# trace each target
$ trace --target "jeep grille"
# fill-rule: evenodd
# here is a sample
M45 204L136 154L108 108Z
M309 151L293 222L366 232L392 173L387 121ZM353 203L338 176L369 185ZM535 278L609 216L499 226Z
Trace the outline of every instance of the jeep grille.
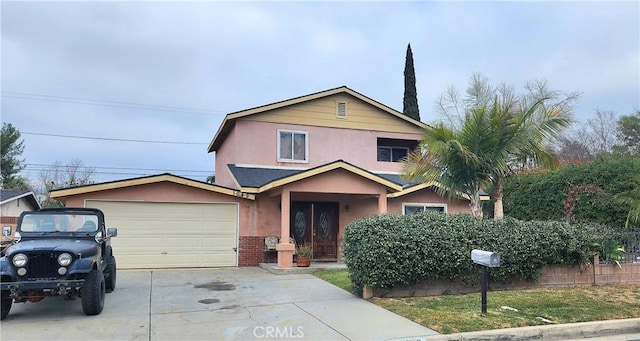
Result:
M49 251L45 252L33 252L28 254L27 272L26 277L31 280L44 279L52 279L60 277L57 272L58 268L60 267L57 261L57 254Z

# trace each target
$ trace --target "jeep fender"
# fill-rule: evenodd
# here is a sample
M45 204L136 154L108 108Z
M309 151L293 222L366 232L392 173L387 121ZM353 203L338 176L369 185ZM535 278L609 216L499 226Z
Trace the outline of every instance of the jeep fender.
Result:
M81 273L89 273L92 269L96 268L96 257L88 257L86 258L81 258L72 263L68 270L69 275Z
M11 278L15 278L18 276L17 275L13 268L6 257L2 257L1 259L0 257L0 276L10 276Z

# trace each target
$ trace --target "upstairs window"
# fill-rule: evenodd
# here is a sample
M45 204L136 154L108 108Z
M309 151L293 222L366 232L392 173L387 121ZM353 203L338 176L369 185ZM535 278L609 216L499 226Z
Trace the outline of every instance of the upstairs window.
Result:
M396 147L378 147L377 152L377 160L385 162L398 162L408 154L408 148Z
M308 162L308 133L306 132L290 131L278 130L278 162Z
M410 150L411 150L417 146L417 141L407 140L394 139L382 138L378 138L377 145L377 161L382 162L399 162L408 155Z

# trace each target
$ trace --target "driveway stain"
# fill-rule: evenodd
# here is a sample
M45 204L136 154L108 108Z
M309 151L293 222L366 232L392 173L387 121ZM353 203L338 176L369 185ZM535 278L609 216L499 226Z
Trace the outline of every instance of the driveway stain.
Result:
M203 300L199 300L198 302L204 304L209 304L221 302L220 301L219 299L201 299Z
M214 281L204 284L200 284L194 285L194 288L203 288L208 289L212 291L231 291L236 289L236 288L235 284L219 281Z
M239 308L242 306L239 305L232 305L228 306L224 306L219 309L223 310L227 310Z

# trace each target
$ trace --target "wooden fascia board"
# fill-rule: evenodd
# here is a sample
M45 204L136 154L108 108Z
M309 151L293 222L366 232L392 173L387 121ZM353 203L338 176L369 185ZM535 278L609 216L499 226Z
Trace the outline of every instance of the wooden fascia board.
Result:
M211 184L207 184L187 179L177 177L165 174L151 177L127 180L109 183L92 185L75 188L52 191L50 194L51 198L58 198L101 191L117 189L162 182L169 182L218 193L232 196L245 198L251 200L255 200L255 196L244 194L236 190L225 188Z
M426 128L429 126L422 122L413 119L385 105L370 98L348 88L345 91L345 92L371 105L396 117L406 121L422 129Z
M434 187L444 188L440 183L436 182L430 182L426 183L423 183L394 193L390 193L386 196L389 198L395 198L409 194L429 187L436 186ZM469 200L469 196L463 193L457 193L457 197L458 196L464 199ZM481 195L481 199L482 201L482 197Z
M343 169L392 189L399 192L403 187L381 177L345 163L341 162L326 165L312 169L290 176L270 182L258 188L252 187L245 187L241 188L242 192L251 193L262 193L288 184L294 182L308 178L337 169Z

